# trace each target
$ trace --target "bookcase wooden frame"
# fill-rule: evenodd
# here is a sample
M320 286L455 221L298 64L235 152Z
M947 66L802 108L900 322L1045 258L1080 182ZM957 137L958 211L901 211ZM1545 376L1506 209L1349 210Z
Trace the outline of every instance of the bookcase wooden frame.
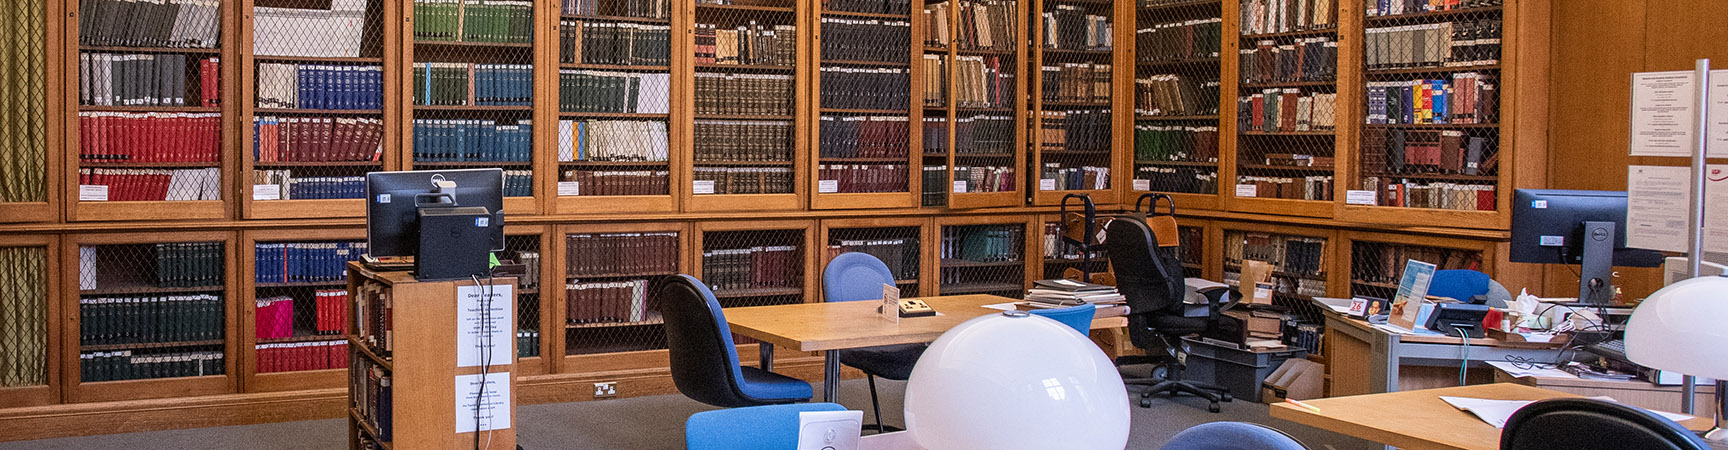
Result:
M238 362L236 375L240 378L241 392L270 392L333 388L343 387L347 378L347 368L269 373L258 373L256 314L257 287L256 266L257 258L256 245L262 242L299 242L345 240L366 241L366 231L362 228L248 230L240 232L238 273L239 295L235 303L239 318L236 326L240 331L232 340L237 341ZM344 340L352 332L350 320L344 320L344 335L327 335L323 340L336 341ZM346 281L328 282L328 289L346 289Z
M1356 242L1367 242L1387 245L1432 247L1453 250L1480 252L1481 273L1495 274L1496 263L1500 258L1498 250L1501 245L1499 242L1446 237L1361 231L1341 231L1340 236L1343 245L1338 253L1344 256L1343 260L1346 282L1346 290L1337 292L1335 296L1356 295L1354 291L1355 279L1354 269L1355 265L1353 248ZM1424 261L1442 265L1443 261ZM1395 268L1401 274L1404 267L1400 266Z
M0 387L0 409L54 404L61 402L62 372L64 353L60 349L64 348L61 328L67 323L62 320L63 301L60 294L63 284L59 282L63 269L61 265L61 248L58 236L48 235L11 234L0 236L0 248L39 247L44 250L43 279L48 283L44 286L43 311L43 327L46 333L42 355L45 375L44 384L27 386Z
M43 0L43 47L44 57L42 74L44 102L43 171L42 202L0 202L0 222L51 222L60 220L63 200L62 178L64 171L62 166L66 152L62 147L66 123L58 119L67 116L64 111L69 104L61 100L68 98L63 89L65 78L65 67L56 63L67 59L63 55L67 47L55 38L64 38L60 19L63 15L61 0ZM76 92L70 98L74 99L70 106L76 106ZM76 77L76 70L72 70L72 77Z
M1222 281L1224 252L1222 230L1217 223L1209 220L1178 218L1179 229L1184 227L1201 229L1202 238L1202 257L1199 268L1201 277L1207 280Z
M1223 274L1230 271L1226 257L1226 249L1230 246L1226 240L1230 232L1265 233L1325 239L1327 248L1321 253L1326 260L1321 265L1328 295L1336 295L1348 288L1348 254L1341 254L1341 231L1335 228L1318 228L1255 222L1234 222L1214 221L1208 233L1208 241L1212 240L1211 236L1216 235L1217 250L1215 254L1218 259L1218 281L1223 281Z
M80 377L81 330L79 321L80 273L78 257L60 258L60 280L63 297L55 299L62 306L60 362L62 396L66 403L111 401L233 393L239 389L239 339L234 338L239 331L237 323L240 317L236 301L238 295L236 233L227 231L193 231L157 233L134 232L128 233L99 233L70 235L61 240L60 255L79 255L79 246L132 245L171 242L219 242L223 244L224 310L224 375L171 378L161 378L83 383Z
M931 257L936 261L937 265L931 267L937 268L935 290L931 295L957 295L942 292L940 277L941 264L940 241L944 228L954 226L991 225L1019 225L1023 232L1023 241L1021 251L1022 279L1022 289L1030 288L1032 282L1038 279L1041 272L1041 246L1033 236L1039 236L1043 222L1040 216L1032 214L1013 215L945 216L938 216L934 219L933 232L936 238L936 249Z
M539 308L538 312L540 336L538 344L540 356L530 357L517 356L515 367L518 377L542 375L552 372L555 359L548 356L552 346L547 331L556 323L549 313L550 303L548 295L550 286L562 286L562 283L551 284L558 279L548 270L551 263L548 257L553 252L552 237L549 233L555 228L549 225L506 225L505 229L506 239L513 236L536 236L539 240L540 265L539 296ZM519 279L515 291L518 303L517 314L521 314L520 297L525 289L521 287L523 280Z
M1042 116L1046 109L1042 68L1047 52L1043 45L1046 30L1040 22L1036 27L1028 23L1029 52L1032 57L1025 66L1025 77L1038 80L1029 84L1028 100L1031 105L1025 116L1029 122L1028 148L1031 165L1025 177L1033 206L1058 205L1067 194L1085 194L1100 204L1116 203L1119 195L1130 195L1133 174L1134 67L1134 53L1130 49L1135 46L1135 20L1138 1L1101 2L1096 0L1025 0L1034 3L1026 16L1038 21L1047 4L1055 3L1110 7L1113 45L1108 58L1112 68L1110 83L1111 100L1106 104L1112 114L1109 128L1110 140L1107 168L1111 171L1104 189L1065 190L1059 186L1054 190L1043 190L1041 184L1044 157L1042 125ZM1129 188L1123 189L1124 180L1128 180ZM1126 72L1128 76L1124 77L1117 72Z
M1135 127L1141 119L1151 119L1159 116L1140 116L1135 109L1137 98L1135 82L1140 76L1140 65L1137 32L1143 24L1141 18L1143 1L1134 1L1118 7L1116 28L1126 29L1127 35L1118 34L1118 60L1117 67L1127 68L1114 73L1118 85L1124 86L1125 91L1118 91L1117 120L1125 122L1123 134L1115 140L1127 140L1117 144L1117 148L1124 148L1119 169L1127 182L1113 186L1122 191L1120 202L1125 204L1138 198L1144 194L1159 191L1135 189L1133 183L1137 175L1138 164ZM1234 152L1224 145L1230 137L1225 130L1226 122L1234 126L1234 104L1236 89L1226 87L1239 75L1238 66L1223 63L1224 54L1239 46L1238 40L1222 33L1237 29L1238 18L1227 17L1221 5L1236 0L1214 0L1153 7L1153 9L1189 8L1208 3L1219 3L1221 26L1219 68L1219 114L1200 118L1213 120L1218 130L1218 162L1213 166L1217 180L1212 194L1159 192L1170 196L1180 209L1223 210L1223 194L1227 184L1224 176L1224 167L1234 165ZM1130 12L1121 12L1124 7Z
M836 219L824 219L819 222L820 227L816 242L819 252L816 263L820 270L815 271L820 301L826 301L825 294L821 288L821 279L831 258L827 254L826 249L833 230L842 229L897 228L917 227L919 231L919 268L917 281L919 290L902 290L901 298L936 295L934 290L930 288L936 282L939 271L927 270L937 265L936 254L929 243L939 242L940 237L929 217L891 217Z
M570 235L577 234L678 232L678 273L698 273L689 271L693 259L699 259L700 251L691 252L694 239L690 224L684 222L620 222L614 223L576 224L554 226L553 239L542 241L550 246L549 251L542 254L542 273L548 281L542 290L543 315L546 319L542 334L546 344L548 359L553 360L553 372L583 374L629 370L648 370L668 367L670 359L665 349L571 355L567 354L568 326L564 295L559 295L556 302L548 301L550 288L556 287L561 293L569 279L567 272L568 251L566 244ZM555 336L544 330L558 330Z
M842 209L907 208L921 206L922 184L923 107L920 101L923 92L922 67L923 42L924 24L920 17L922 8L910 8L904 19L908 21L907 74L909 78L908 105L906 112L908 127L907 184L905 192L853 193L822 193L819 167L822 165L820 132L821 118L827 109L821 106L822 96L820 70L822 66L822 20L829 12L821 2L810 8L805 21L811 24L810 33L811 38L809 61L815 68L808 80L811 87L806 101L810 106L811 115L807 117L812 154L817 155L809 158L809 183L805 188L811 193L809 209ZM842 17L900 20L890 15L873 15L835 11L835 15ZM836 114L847 114L848 110L831 110ZM872 115L895 116L871 111ZM869 164L892 164L891 161ZM896 64L883 62L883 66Z
M947 113L946 180L944 186L947 209L970 209L1017 206L1026 204L1027 157L1025 147L1028 104L1020 100L1020 96L1030 95L1027 66L1030 56L1026 45L1013 45L1013 64L1003 66L1016 69L1014 106L1009 108L964 108L957 106L959 70L957 61L959 56L1007 56L998 51L976 50L960 50L958 37L961 24L959 8L949 8L949 35L954 37L947 48L939 53L946 55L948 64L945 79L950 86L945 106L941 108L925 108L925 112L941 109ZM1017 189L1000 192L953 193L956 168L960 159L956 146L959 114L963 112L968 113L994 112L1013 115L1015 122L1010 134L1013 140L1012 163L1008 167L1017 173L1012 177ZM1028 0L1013 0L1016 6L1013 16L1021 26L1014 29L1021 40L1030 39ZM919 6L927 5L927 1Z
M85 108L79 105L79 84L78 56L80 49L78 0L63 0L66 10L61 23L60 61L48 61L51 66L58 62L61 76L58 103L65 106L60 115L61 146L58 150L62 157L61 179L68 188L62 190L66 221L160 220L185 219L222 219L234 217L236 157L231 150L239 146L239 124L234 119L237 115L239 102L225 101L214 112L221 113L220 142L217 166L220 172L220 200L174 201L124 201L84 202L79 200L80 189L76 185L79 179L80 126L78 113ZM221 2L219 24L218 49L151 49L151 53L215 55L228 62L238 60L237 32L232 24L236 21L236 4ZM91 107L98 110L155 111L188 110L202 111L208 108L164 107ZM224 81L219 84L219 98L234 99L238 95L236 83ZM238 77L237 64L223 63L219 73L220 80L232 80ZM122 52L132 47L103 47L104 51ZM55 40L49 39L51 47Z

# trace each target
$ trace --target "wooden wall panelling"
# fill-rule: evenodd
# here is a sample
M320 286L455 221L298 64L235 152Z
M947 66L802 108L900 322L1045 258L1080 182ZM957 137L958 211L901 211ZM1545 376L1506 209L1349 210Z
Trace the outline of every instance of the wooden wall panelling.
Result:
M57 282L62 274L61 249L58 236L50 235L0 235L0 247L41 247L45 258L40 262L43 272L40 278L45 282L40 326L45 332L41 355L26 355L20 350L0 350L6 353L8 358L40 359L44 372L41 384L13 386L0 386L0 409L53 404L61 402L63 352L58 351L62 346L63 308L60 296L62 283Z
M285 371L266 373L259 371L260 359L256 346L266 340L258 338L256 301L261 297L259 289L271 289L276 295L288 295L289 289L346 289L346 280L318 284L293 282L279 283L263 286L256 281L258 258L256 246L261 243L284 243L346 241L366 242L365 229L343 228L339 229L310 229L254 230L241 231L237 251L239 255L236 271L239 296L233 304L237 307L238 320L234 327L239 331L228 340L237 341L238 358L236 366L241 392L270 392L344 388L347 374L347 368L306 371ZM269 339L269 343L292 342L314 342L310 335L286 339ZM344 340L344 335L321 336L326 340ZM346 361L346 350L341 355ZM299 292L302 298L306 292Z
M77 98L77 92L64 93L67 68L62 63L67 46L61 42L67 39L61 23L77 23L76 12L65 22L61 21L64 6L59 0L43 0L42 5L43 34L40 38L43 44L40 79L40 85L32 88L43 90L42 129L42 181L40 201L0 203L0 222L52 222L61 219L63 163L67 151L62 148L67 124L64 120L68 104L62 99ZM18 174L6 174L0 179L15 178Z
M677 273L695 273L693 261L700 252L691 250L695 241L689 224L682 222L633 222L621 223L561 225L554 228L553 237L546 243L550 251L543 254L545 279L542 297L547 321L541 338L548 342L546 355L558 355L554 371L561 374L589 374L623 370L663 369L670 362L662 344L664 337L658 324L605 326L591 324L571 324L567 304L567 284L586 279L571 275L570 259L588 258L588 254L571 254L568 246L569 236L587 234L678 232ZM593 345L595 351L579 350L580 345ZM619 278L597 277L597 281L614 280ZM650 279L665 278L664 274L655 274Z
M852 239L873 240L902 238L909 236L918 240L914 245L902 247L902 251L911 251L915 253L918 264L916 277L896 280L897 287L901 289L901 297L906 298L933 295L932 273L937 272L929 262L933 242L930 237L932 225L931 219L924 217L891 218L821 219L815 247L817 251L816 265L820 270L814 272L818 289L822 294L822 301L826 301L822 280L828 265L836 255L829 249L830 243L837 239ZM912 232L903 234L894 232L895 229L913 228Z

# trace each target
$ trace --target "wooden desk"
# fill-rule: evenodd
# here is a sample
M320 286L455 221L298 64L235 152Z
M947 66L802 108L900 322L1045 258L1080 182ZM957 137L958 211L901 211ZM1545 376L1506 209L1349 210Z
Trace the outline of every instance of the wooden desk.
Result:
M1303 401L1320 409L1318 413L1286 403L1271 404L1271 416L1405 449L1418 449L1498 450L1501 431L1470 413L1456 409L1438 398L1444 396L1513 400L1536 400L1579 396L1562 392L1508 383L1490 384L1309 400ZM1693 430L1709 429L1711 422L1705 419L1694 419L1681 423Z
M1471 370L1469 379L1471 383L1488 383L1491 379L1490 367L1482 361L1504 361L1508 355L1548 362L1555 357L1558 348L1537 344L1508 344L1495 339L1471 339L1468 350L1460 344L1460 338L1447 336L1391 333L1360 320L1333 313L1325 313L1326 395L1332 397L1453 386L1458 384L1459 365L1468 357Z
M824 401L834 401L837 395L840 366L836 350L887 345L932 342L952 327L971 319L1001 311L982 307L986 305L1018 301L1007 297L978 294L921 298L937 312L937 316L904 318L895 323L875 318L878 302L868 301L796 304L729 308L723 310L733 333L761 340L761 367L771 371L774 346L781 346L803 352L825 352ZM1126 319L1120 316L1095 318L1093 328L1126 327Z
M1646 381L1634 380L1628 381L1590 380L1573 377L1515 377L1497 368L1494 372L1494 382L1515 383L1590 397L1597 396L1609 396L1619 402L1647 409L1677 412L1681 411L1681 386L1659 386ZM1715 385L1700 383L1695 393L1695 405L1713 405ZM1708 406L1695 409L1702 415L1709 412Z

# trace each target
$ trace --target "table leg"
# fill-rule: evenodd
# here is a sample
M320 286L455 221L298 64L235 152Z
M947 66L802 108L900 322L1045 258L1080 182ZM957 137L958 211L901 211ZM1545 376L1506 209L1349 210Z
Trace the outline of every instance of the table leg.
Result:
M831 350L825 352L824 389L824 401L829 402L836 402L838 395L838 385L840 377L841 365L839 359L839 351Z
M759 342L759 365L762 371L772 371L773 355L773 344L765 342Z

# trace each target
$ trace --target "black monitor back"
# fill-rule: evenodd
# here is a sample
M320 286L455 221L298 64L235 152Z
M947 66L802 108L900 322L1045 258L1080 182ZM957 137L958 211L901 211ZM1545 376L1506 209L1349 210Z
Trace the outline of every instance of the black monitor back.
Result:
M432 199L422 195L434 192L434 180L455 182L454 204L440 203L425 205L429 207L484 207L492 214L489 248L500 252L503 248L503 170L496 168L479 169L430 170L414 171L376 172L367 173L367 206L368 250L372 256L414 256L417 252L419 225L417 200L423 203Z
M1514 200L1509 260L1513 262L1554 264L1580 264L1582 256L1582 224L1587 221L1611 222L1615 224L1613 242L1615 266L1654 267L1661 264L1661 254L1654 252L1626 248L1627 212L1627 193L1623 191L1549 190L1520 189L1515 191Z

